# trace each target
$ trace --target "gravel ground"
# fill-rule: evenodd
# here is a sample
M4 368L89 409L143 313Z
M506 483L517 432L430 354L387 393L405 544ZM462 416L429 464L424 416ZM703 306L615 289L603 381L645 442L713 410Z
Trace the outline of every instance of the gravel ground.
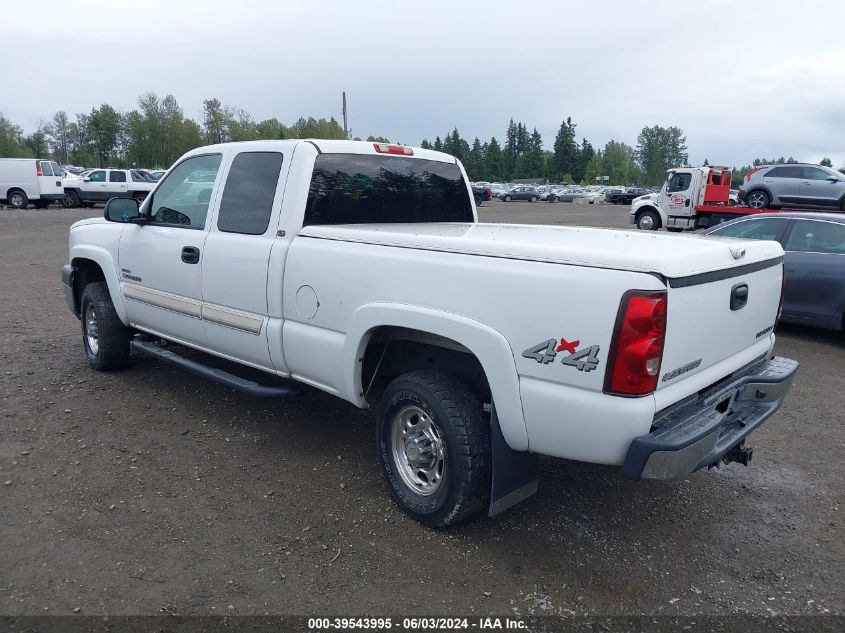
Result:
M795 327L780 327L776 352L801 361L801 371L783 409L751 437L755 460L749 469L734 465L663 484L624 481L615 468L543 459L540 490L534 497L496 519L482 519L445 532L430 531L409 519L389 501L375 461L373 415L312 389L285 403L255 400L145 358L134 358L128 370L107 374L93 373L85 363L77 320L65 308L58 271L66 259L67 227L99 210L0 211L0 509L0 613L5 614L380 614L773 614L844 614L845 548L842 531L845 382L845 336ZM482 220L627 227L627 208L492 202L481 208Z

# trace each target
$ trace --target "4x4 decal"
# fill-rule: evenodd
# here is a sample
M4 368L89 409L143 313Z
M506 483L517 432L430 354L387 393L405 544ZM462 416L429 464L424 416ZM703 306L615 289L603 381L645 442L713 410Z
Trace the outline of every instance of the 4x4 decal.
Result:
M597 368L599 361L598 355L600 350L600 346L594 345L578 351L576 346L580 345L580 340L568 341L564 338L558 339L552 338L530 347L523 352L522 356L544 365L552 362L556 359L558 352L566 351L570 353L561 359L561 364L574 367L581 371L589 372Z

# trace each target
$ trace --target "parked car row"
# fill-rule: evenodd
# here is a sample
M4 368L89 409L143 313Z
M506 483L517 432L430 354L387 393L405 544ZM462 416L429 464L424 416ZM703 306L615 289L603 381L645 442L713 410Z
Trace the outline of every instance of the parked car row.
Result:
M46 208L51 202L60 202L64 207L90 206L97 202L104 202L115 196L130 196L142 201L167 170L125 169L85 169L71 165L60 166L56 161L30 158L0 158L0 201L15 209L24 209L31 203L37 208Z
M524 200L529 202L546 201L555 203L560 202L571 202L577 198L583 198L589 203L630 204L633 199L653 192L652 190L640 187L614 187L580 186L563 184L553 185L542 185L476 182L472 184L474 194L482 190L490 190L492 196L504 201Z

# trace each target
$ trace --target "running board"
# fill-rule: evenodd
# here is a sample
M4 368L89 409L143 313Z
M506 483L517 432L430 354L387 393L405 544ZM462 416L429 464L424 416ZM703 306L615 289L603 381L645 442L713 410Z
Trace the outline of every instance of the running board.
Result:
M177 366L190 372L225 386L256 397L275 398L287 397L296 394L299 390L293 386L267 386L235 375L218 368L208 366L194 360L183 357L150 341L144 341L136 338L131 341L131 348L140 353Z

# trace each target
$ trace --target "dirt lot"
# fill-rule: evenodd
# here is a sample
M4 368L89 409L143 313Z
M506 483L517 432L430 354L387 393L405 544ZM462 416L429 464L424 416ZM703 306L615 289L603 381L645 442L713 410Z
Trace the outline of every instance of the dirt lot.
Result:
M145 358L135 358L128 370L110 374L91 372L83 356L78 323L64 305L59 278L70 223L99 210L0 211L0 511L0 614L214 614L314 613L325 614L798 614L845 613L845 542L843 538L845 339L841 334L781 327L776 351L803 364L797 382L782 411L753 435L754 461L749 469L734 465L664 485L622 481L615 468L544 459L539 494L495 520L483 519L446 532L429 531L406 517L389 501L376 463L372 414L311 389L287 403L254 400ZM537 222L627 227L627 208L496 202L482 207L484 221Z

